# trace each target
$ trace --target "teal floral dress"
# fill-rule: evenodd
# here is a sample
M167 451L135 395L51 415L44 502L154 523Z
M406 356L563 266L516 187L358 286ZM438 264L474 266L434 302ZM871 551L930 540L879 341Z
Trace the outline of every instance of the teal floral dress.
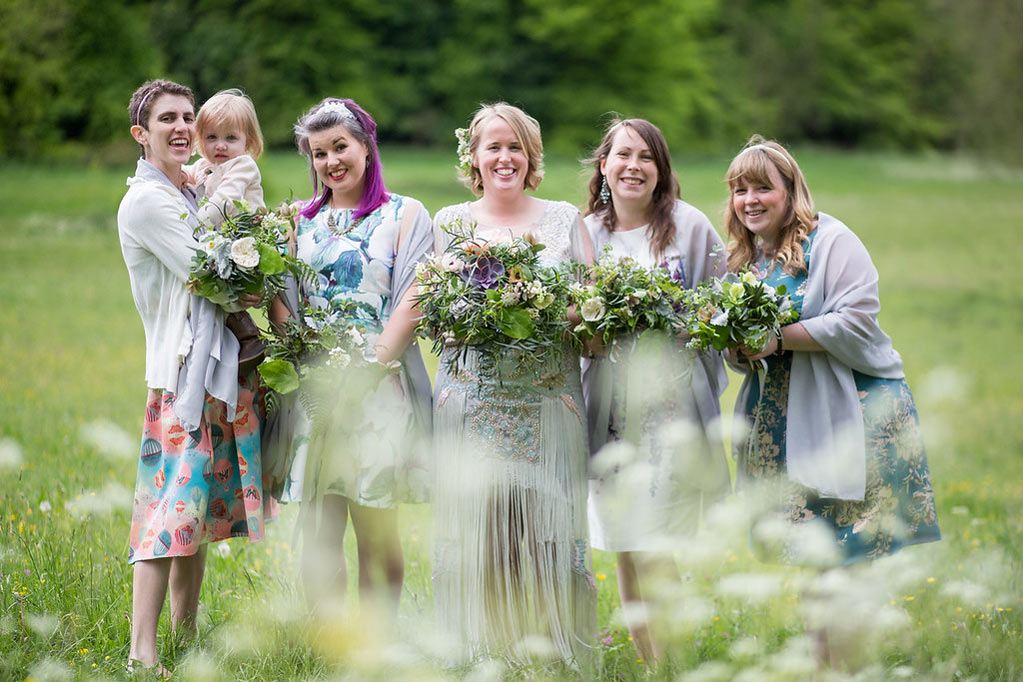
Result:
M787 409L792 352L768 357L763 391L759 376L753 375L744 413L752 427L748 447L739 455L740 484L768 480L782 480L784 514L792 524L820 519L833 532L841 561L847 564L891 554L904 546L940 540L933 490L916 408L906 379L886 379L853 372L863 413L867 454L866 488L863 502L818 497L813 491L785 478ZM806 271L794 276L784 272L779 265L760 262L758 275L772 286L784 285L796 309L801 311L807 276ZM813 240L817 233L813 231L804 245L807 268L811 263ZM783 549L787 559L795 560L793 554Z
M325 429L314 429L304 414L298 421L292 477L284 496L285 501L313 501L325 494L342 496L363 507L392 508L401 503L426 501L428 485L426 464L414 440L414 413L406 396L411 395L405 374L377 379L351 373L351 380L337 387L339 399L352 406L352 414ZM326 205L312 218L300 218L297 227L297 255L317 273L316 280L301 292L307 304L343 314L363 332L369 349L385 325L392 294L392 277L400 229L406 210L418 210L418 204L392 192L386 202L359 221L352 220L352 209L332 209ZM360 401L352 401L351 391L359 391Z

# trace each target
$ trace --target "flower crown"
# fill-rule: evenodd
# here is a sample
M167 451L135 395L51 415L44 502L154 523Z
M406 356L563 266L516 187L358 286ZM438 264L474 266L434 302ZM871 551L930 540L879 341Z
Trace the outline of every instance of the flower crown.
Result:
M454 131L458 142L456 152L458 160L457 168L467 177L471 177L472 171L472 155L470 147L470 134L468 128L459 128Z

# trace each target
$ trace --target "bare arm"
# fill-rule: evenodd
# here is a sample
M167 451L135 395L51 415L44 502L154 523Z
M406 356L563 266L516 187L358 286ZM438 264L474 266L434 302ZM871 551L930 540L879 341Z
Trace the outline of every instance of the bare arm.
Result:
M418 287L413 284L407 291L399 303L394 309L383 330L376 341L375 350L379 362L386 363L399 359L412 341L420 316L415 300L418 295Z

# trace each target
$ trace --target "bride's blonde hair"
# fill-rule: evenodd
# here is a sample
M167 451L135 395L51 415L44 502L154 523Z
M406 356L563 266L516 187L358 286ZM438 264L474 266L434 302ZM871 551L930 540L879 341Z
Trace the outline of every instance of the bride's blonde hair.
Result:
M783 179L788 202L788 209L781 228L778 247L772 260L780 264L785 272L794 275L806 270L803 248L803 243L816 224L817 216L804 174L791 154L781 144L754 134L731 163L726 174L730 195L740 181L774 188L768 169L773 166ZM730 196L725 213L725 225L728 238L728 270L737 271L757 261L757 247L753 233L748 230L735 213Z

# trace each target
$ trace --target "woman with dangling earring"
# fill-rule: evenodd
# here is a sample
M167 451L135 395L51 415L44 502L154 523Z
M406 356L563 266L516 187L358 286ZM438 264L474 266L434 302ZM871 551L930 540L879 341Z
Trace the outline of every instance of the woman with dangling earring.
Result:
M694 533L704 508L730 490L730 480L718 429L719 399L727 381L720 353L685 350L683 339L668 339L649 334L633 343L618 344L627 349L613 361L606 357L583 359L583 376L593 457L589 502L591 540L595 549L616 552L621 603L646 612L628 627L641 658L652 664L666 654L657 623L669 614L658 612L657 582L681 580L671 552L681 538ZM606 252L615 258L629 258L646 267L667 269L675 281L690 289L705 280L725 273L723 243L704 214L681 199L666 140L658 128L644 119L614 119L589 162L593 168L585 222L597 253ZM615 453L613 466L601 464Z

